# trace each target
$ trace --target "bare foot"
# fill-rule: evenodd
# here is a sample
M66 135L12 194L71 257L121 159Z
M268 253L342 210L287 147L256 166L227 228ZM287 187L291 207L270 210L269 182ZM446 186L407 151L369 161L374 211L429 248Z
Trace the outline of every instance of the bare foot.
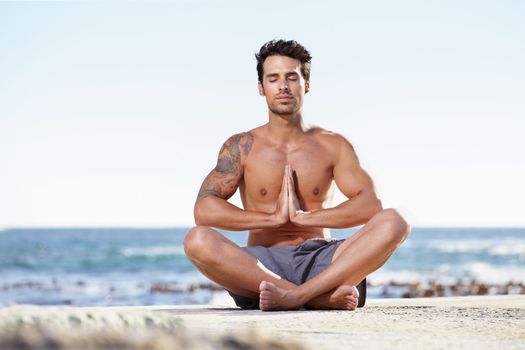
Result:
M349 285L341 285L333 291L319 296L313 299L307 304L308 308L319 309L327 309L348 310L352 311L356 309L358 303L359 293L356 287Z
M259 306L262 311L285 310L296 309L303 305L299 302L292 294L289 290L285 290L278 287L272 283L266 281L262 281L259 287L260 294L259 297L260 301Z

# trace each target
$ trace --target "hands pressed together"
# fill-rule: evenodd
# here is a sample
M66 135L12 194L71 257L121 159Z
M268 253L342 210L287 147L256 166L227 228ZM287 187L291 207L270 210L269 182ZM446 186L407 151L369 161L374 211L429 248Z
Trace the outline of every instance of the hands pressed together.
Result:
M301 225L301 219L304 218L305 212L301 211L299 200L295 191L295 183L290 165L286 165L281 190L277 202L275 213L276 225L281 226L289 222L293 223L297 225Z

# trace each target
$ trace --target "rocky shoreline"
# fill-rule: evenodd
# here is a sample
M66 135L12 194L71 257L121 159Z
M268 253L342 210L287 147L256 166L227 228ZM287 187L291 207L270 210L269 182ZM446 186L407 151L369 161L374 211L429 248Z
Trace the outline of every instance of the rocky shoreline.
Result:
M476 280L463 281L458 280L454 283L446 284L433 281L426 283L416 282L418 283L402 283L392 282L385 284L377 284L369 283L368 286L379 288L381 291L380 297L391 297L391 290L396 290L395 297L409 298L428 297L474 296L489 295L512 295L525 294L525 283L510 282L503 284L495 284L483 283Z
M502 284L483 283L475 280L458 280L452 283L441 283L433 281L410 283L402 283L393 281L386 283L375 283L368 281L368 298L404 298L439 297L497 295L516 295L525 294L525 283L509 282ZM7 284L0 284L0 292L7 293L11 295L26 294L32 294L32 299L10 301L9 298L4 298L3 305L22 303L41 305L76 305L75 301L68 298L59 298L62 294L63 289L73 288L80 296L92 287L87 281L79 280L65 285L54 279L47 283L28 280ZM199 303L211 303L214 293L224 291L223 287L211 282L204 282L184 284L173 282L159 282L150 284L138 283L134 286L144 295L161 297L162 303L183 304L186 297L200 293L204 295ZM103 301L96 305L103 305L104 299L110 302L112 295L117 295L120 291L118 287L109 285L99 299ZM57 297L43 300L39 300L39 295L56 295ZM160 304L154 301L144 305ZM2 297L0 297L0 305L2 305ZM81 304L86 307L91 304Z

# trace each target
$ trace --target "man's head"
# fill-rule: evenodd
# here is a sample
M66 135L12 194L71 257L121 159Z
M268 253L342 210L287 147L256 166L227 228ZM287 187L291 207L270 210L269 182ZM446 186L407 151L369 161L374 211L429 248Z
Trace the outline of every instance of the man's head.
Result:
M265 96L270 111L278 115L292 115L298 112L302 107L304 95L309 91L309 83L311 64L311 57L309 53L305 48L295 41L274 40L264 44L256 55L259 81L259 92L261 96Z
M312 58L308 50L294 40L290 40L286 41L281 39L282 40L273 40L265 43L255 55L257 62L257 67L258 79L261 84L263 83L263 77L264 73L263 68L264 61L270 56L277 55L286 56L298 60L301 64L301 73L305 81L310 81L311 61Z

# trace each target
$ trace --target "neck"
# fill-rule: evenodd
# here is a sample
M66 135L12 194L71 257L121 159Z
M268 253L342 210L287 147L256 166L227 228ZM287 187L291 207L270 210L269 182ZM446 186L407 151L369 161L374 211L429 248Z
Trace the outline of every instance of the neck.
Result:
M271 139L278 143L285 143L290 141L306 131L302 118L301 112L296 113L287 115L279 115L274 113L270 111L269 114L268 132Z

